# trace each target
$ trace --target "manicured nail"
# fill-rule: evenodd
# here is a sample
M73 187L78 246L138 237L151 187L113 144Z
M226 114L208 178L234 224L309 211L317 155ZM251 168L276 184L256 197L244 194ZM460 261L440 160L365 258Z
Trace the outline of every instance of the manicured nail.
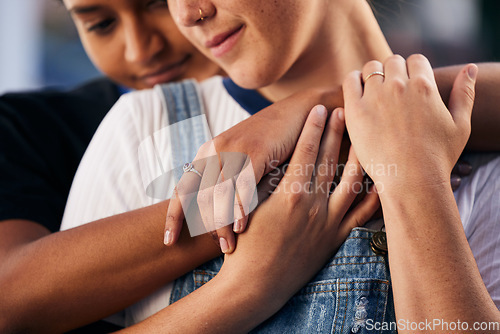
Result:
M241 230L241 224L240 220L236 219L235 219L233 227L233 231L236 233L239 233Z
M315 108L318 115L320 115L322 117L326 116L327 112L326 108L322 105L317 105Z
M172 243L173 239L173 235L170 230L167 230L165 233L164 240L164 244L166 245L170 245Z
M478 73L478 69L477 66L469 66L468 70L468 74L471 79L474 80L476 79Z
M337 110L338 114L337 115L340 120L343 121L345 120L344 111L342 108L340 108Z
M220 245L221 249L221 250L223 253L227 253L229 251L229 247L227 242L226 239L225 239L221 237L219 240Z

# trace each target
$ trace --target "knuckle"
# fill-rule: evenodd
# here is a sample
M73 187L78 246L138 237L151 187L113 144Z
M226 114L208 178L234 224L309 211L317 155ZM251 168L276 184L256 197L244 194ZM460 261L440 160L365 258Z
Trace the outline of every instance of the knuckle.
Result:
M398 55L392 55L385 59L384 65L386 65L390 63L397 62L404 62L405 60L402 56Z
M394 94L399 95L405 92L406 88L406 84L402 79L398 78L391 78L388 82L389 85L391 90Z
M414 85L416 89L419 94L428 96L429 95L433 92L433 86L430 80L424 76L422 75L418 75L414 77L413 77L410 82Z
M251 189L252 187L254 188L256 184L254 176L247 173L243 173L238 176L236 183L236 184L238 191L247 191Z
M196 155L195 160L205 158L213 154L214 140L212 139L202 144L198 151L198 152Z
M413 54L408 57L407 62L416 62L427 61L427 58L422 54Z
M301 191L290 191L287 197L287 202L289 209L294 210L300 205L304 202L305 198L304 197L304 193Z
M375 70L380 69L382 65L379 61L375 60L371 60L364 65L363 69L363 73L369 74Z
M464 89L463 87L463 90L465 94L471 102L474 102L475 98L475 90L472 86L468 85L465 85Z
M310 207L308 214L309 220L311 221L315 220L318 216L320 212L322 205L317 201L315 201Z
M178 222L178 216L174 214L168 213L166 219L166 224L171 226L173 225L175 226Z
M212 202L212 193L208 190L210 189L203 189L205 190L200 190L197 196L197 200L198 204L200 207L204 207L210 205Z
M301 153L307 156L315 156L317 153L317 144L313 142L305 142L303 143L298 148L300 153Z
M224 181L226 182L221 182L215 185L214 188L214 197L221 198L219 197L224 197L231 194L232 186L231 182L230 182Z

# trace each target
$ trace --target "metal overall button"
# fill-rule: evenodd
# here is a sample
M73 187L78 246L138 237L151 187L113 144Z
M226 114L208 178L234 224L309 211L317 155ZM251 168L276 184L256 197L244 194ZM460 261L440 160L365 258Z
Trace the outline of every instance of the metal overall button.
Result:
M380 255L386 255L388 251L387 243L386 232L382 231L378 231L373 235L371 240L370 243L371 248L375 254Z

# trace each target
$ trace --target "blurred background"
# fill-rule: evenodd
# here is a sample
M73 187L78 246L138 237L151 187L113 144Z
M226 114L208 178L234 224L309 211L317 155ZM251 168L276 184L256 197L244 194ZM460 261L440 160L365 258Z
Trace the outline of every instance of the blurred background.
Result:
M70 17L58 0L0 0L0 93L46 87L70 88L87 79L100 75L85 55ZM371 0L380 22L394 52L407 56L413 53L424 53L434 66L461 63L500 60L500 0Z

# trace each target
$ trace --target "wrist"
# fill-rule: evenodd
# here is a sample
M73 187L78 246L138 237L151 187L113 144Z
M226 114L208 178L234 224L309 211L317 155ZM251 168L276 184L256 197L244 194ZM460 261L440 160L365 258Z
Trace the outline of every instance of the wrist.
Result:
M222 303L229 307L229 311L234 313L233 317L237 318L240 317L239 322L242 331L249 331L270 317L280 309L285 303L288 298L278 298L272 289L276 282L275 280L272 284L264 277L256 275L262 271L248 269L242 270L232 267L226 267L225 263L215 278L209 283L213 283L219 286L218 295Z
M443 170L434 169L431 174L425 171L416 171L406 172L403 170L395 167L391 170L383 173L385 174L380 176L375 175L372 179L376 187L381 199L386 198L393 200L403 199L409 195L427 194L428 192L443 191L451 190L450 173Z

